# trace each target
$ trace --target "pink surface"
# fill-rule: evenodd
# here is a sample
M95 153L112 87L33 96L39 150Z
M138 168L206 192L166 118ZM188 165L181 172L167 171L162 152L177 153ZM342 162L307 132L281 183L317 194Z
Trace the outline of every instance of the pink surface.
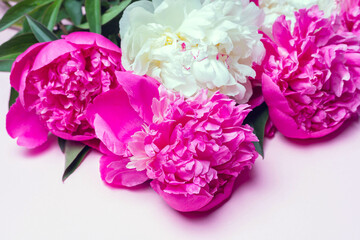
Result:
M262 239L291 240L318 239L360 239L359 217L360 213L360 121L355 121L323 140L299 141L289 140L278 134L271 140L265 142L265 160L258 160L253 169L243 176L236 184L236 188L230 200L218 209L209 213L191 214L181 214L168 207L158 195L149 187L140 187L134 190L110 188L101 181L99 170L100 154L93 152L73 175L63 184L61 180L64 166L64 157L56 145L56 140L52 135L48 144L36 150L27 150L16 145L16 141L8 136L5 129L5 123L10 85L8 73L0 73L0 161L0 239L34 239L38 240L77 239ZM0 33L1 42L5 41L12 33L6 31Z

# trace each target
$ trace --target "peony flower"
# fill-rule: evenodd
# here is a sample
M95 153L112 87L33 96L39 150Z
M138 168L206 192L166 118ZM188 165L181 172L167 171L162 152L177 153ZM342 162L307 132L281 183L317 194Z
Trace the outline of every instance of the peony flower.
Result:
M217 92L209 99L206 91L202 90L195 96L185 100L183 96L176 93L167 92L164 88L160 88L160 98L154 97L151 107L153 116L150 122L148 118L140 121L137 115L125 114L130 105L126 106L122 100L116 106L112 106L120 97L116 90L112 90L96 98L93 104L89 107L88 116L93 125L98 136L103 142L115 155L101 157L100 168L102 179L107 183L113 186L134 186L151 179L151 186L170 206L179 211L203 211L212 208L229 197L235 180L244 168L251 168L258 155L252 142L258 141L250 126L242 124L249 111L248 105L236 105L235 101ZM154 87L148 86L149 92L156 96ZM137 96L142 93L135 90ZM148 104L149 98L143 103ZM114 115L114 111L121 114Z
M279 131L286 136L294 138L315 138L324 136L336 130L348 119L357 113L360 105L360 66L359 62L360 56L360 44L358 38L354 34L347 32L340 33L335 31L332 25L332 19L324 18L323 13L315 6L307 10L303 9L295 13L296 19L293 32L291 32L290 22L286 20L284 16L279 17L273 25L273 42L270 38L263 40L268 53L265 59L264 72L262 76L263 90L264 97L269 109L270 118Z
M11 137L16 138L19 145L29 147L37 147L46 141L49 131L55 135L64 139L82 141L95 138L95 132L86 119L85 114L88 104L92 102L95 97L109 90L118 86L114 71L121 70L121 49L104 37L95 33L81 32L76 32L55 41L35 44L28 49L15 60L10 76L11 86L19 92L19 97L8 113L6 123L7 131Z
M126 9L120 22L121 47L123 52L122 61L125 69L140 75L147 74L164 84L166 88L181 92L186 97L192 96L202 89L208 89L211 94L217 91L234 98L239 103L246 103L252 95L252 87L248 77L255 77L255 72L252 68L253 62L260 63L264 54L264 48L260 40L262 36L258 31L263 19L262 11L254 4L246 0L194 0L190 1L178 0L158 0L153 2L147 1L141 1L133 3Z
M263 26L262 25L261 30L269 36L271 36L272 27L274 22L279 16L284 15L286 16L287 20L289 20L293 23L295 23L295 17L294 13L300 9L305 8L309 8L317 4L320 10L324 11L326 17L330 17L332 13L337 7L337 2L340 0L300 0L302 1L296 0L258 0L259 7L265 12L265 18ZM294 25L291 25L292 30L293 29Z

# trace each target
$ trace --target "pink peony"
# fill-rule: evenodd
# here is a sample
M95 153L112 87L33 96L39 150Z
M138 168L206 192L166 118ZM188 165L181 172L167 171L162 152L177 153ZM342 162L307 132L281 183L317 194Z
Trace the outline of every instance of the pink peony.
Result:
M95 99L94 103L89 108L89 115L98 136L115 156L105 156L101 159L100 168L102 177L105 182L114 186L135 186L151 178L151 185L156 192L161 195L170 206L179 211L190 211L207 210L222 202L230 196L235 179L245 167L251 167L258 155L252 142L258 141L250 126L242 124L249 111L248 105L235 106L235 102L222 94L217 93L209 99L206 91L202 90L194 97L185 100L183 96L173 93L169 93L161 87L160 98L154 97L152 104L152 120L148 119L141 121L134 115L124 114L127 108L131 109L131 101L127 105L122 98L116 106L111 106L120 96L118 90L112 90ZM148 104L149 97L142 99L144 104ZM149 86L147 93L155 92L153 88ZM107 106L109 110L104 110L103 106ZM114 115L113 111L120 114Z
M209 99L205 90L193 97L186 100L181 96L162 91L160 101L154 100L152 107L154 114L154 122L148 127L144 127L142 131L135 133L129 143L129 149L132 154L128 167L135 168L140 171L146 170L147 176L152 180L151 185L156 192L161 195L170 206L179 211L186 211L207 210L221 202L229 196L235 179L245 167L251 167L258 155L252 142L258 141L251 127L242 125L244 119L250 111L247 105L235 106L235 102L231 100L223 94L217 93Z
M66 36L62 39L50 42L36 44L32 46L17 58L13 66L10 77L11 84L19 93L19 97L8 113L6 127L10 136L18 139L18 145L29 147L36 147L47 141L48 131L64 139L81 141L95 138L95 132L86 119L85 114L88 104L92 102L95 97L109 90L118 86L114 71L121 70L121 49L104 37L95 33L77 32Z
M263 94L269 109L270 118L278 130L286 136L294 138L315 138L324 136L336 130L349 118L356 113L360 104L360 46L359 41L354 34L347 32L335 32L332 25L332 19L323 18L323 13L318 10L317 5L307 10L303 9L295 13L296 21L293 34L290 30L290 24L283 15L277 19L273 26L273 37L274 41L269 38L264 38L264 43L267 49L267 55L264 62L264 72L262 76Z

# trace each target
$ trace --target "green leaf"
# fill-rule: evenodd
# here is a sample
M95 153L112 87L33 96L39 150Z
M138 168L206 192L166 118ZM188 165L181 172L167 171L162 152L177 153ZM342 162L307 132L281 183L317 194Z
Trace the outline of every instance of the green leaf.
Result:
M122 12L123 12L126 7L130 4L132 0L124 0L118 5L110 8L102 15L101 20L101 25L103 25L109 22L116 17ZM89 29L89 23L87 22L77 26L78 28L85 29Z
M116 35L112 34L114 35L110 35L109 34L108 39L114 43L114 44L118 46L118 44L119 44L117 40Z
M264 102L263 104L257 107L251 112L249 114L243 123L248 124L254 129L254 134L258 137L259 141L260 142L254 142L255 147L258 153L262 155L264 158L263 142L265 130L265 126L269 116L268 112L268 108Z
M16 98L17 99L19 94L18 93L15 89L11 87L9 102L9 108L16 102Z
M81 1L73 0L65 0L64 3L65 11L67 12L71 19L74 24L74 25L78 25L81 23L82 17L83 16L81 8L82 8L82 3Z
M48 30L45 26L31 17L30 16L26 16L26 18L30 26L30 27L36 38L39 42L47 42L52 41L58 39L56 35L52 32Z
M29 47L34 44L38 42L35 37L32 33L24 33L26 34L22 34L15 36L0 46L0 60L3 60L14 59L20 54L26 50Z
M4 60L0 60L0 72L10 72L11 70L12 65L15 60L13 59L8 59Z
M66 141L65 146L65 157L66 161L65 164L65 170L62 179L64 181L77 169L90 149L91 148L79 142L71 141Z
M62 152L65 153L65 146L66 140L59 137L58 138L58 144Z
M37 8L38 8L47 4L53 1L54 0L26 0L21 2L20 2L15 5L8 10L0 21L0 31L2 31L7 28L13 24L25 15Z
M63 1L64 0L55 0L47 9L43 16L43 18L42 22L46 25L49 30L52 31L54 27L57 22L57 19L61 5Z
M85 5L86 17L89 24L90 31L96 33L101 34L101 1L99 0L85 0Z

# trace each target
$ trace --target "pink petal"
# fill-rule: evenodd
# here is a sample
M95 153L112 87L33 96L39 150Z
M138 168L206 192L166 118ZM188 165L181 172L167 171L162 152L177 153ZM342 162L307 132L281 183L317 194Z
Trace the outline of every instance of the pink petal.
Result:
M116 72L117 79L119 83L123 88L128 95L132 106L140 115L146 123L152 123L153 113L151 106L154 98L159 99L158 83L156 80L146 76L140 76L133 74L130 72L121 72Z
M94 127L96 135L105 145L110 151L117 155L124 155L126 148L126 144L130 139L131 136L137 131L141 129L143 122L138 113L134 110L130 104L128 96L122 88L118 88L102 94L95 98L93 104L90 104L87 110L86 116L90 124Z
M35 58L38 53L44 46L48 44L49 43L37 43L28 48L28 49L17 57L16 60L12 66L10 77L10 82L12 87L19 92L21 87L23 89L26 87L20 85L25 85L25 80L29 71L30 68Z
M54 129L49 130L54 134L54 135L67 140L78 141L84 141L94 139L94 136L84 135L77 135L75 136L68 133L63 132L54 130Z
M262 80L262 89L265 101L269 108L278 108L285 113L290 115L294 114L293 110L290 107L287 101L287 100L282 93L279 88L268 75L264 74L263 73Z
M87 45L94 46L94 45L113 51L117 52L121 54L121 49L116 45L108 39L103 36L102 35L90 32L75 32L65 36L62 36L63 39L74 44L83 45Z
M108 184L115 187L132 187L143 183L149 179L144 171L137 171L134 169L130 169L126 168L126 166L130 159L117 156L109 156L105 155L101 157L100 164L100 171L102 180Z
M39 146L46 142L48 135L48 131L35 113L26 111L21 104L20 100L17 99L16 103L11 107L6 117L6 128L9 135L13 138L18 138L17 143L18 145L30 148L34 148Z
M287 101L280 91L279 87L274 83L270 77L264 74L262 78L263 90L265 101L269 108L269 115L271 120L275 126L284 136L292 138L298 138L302 139L313 138L318 138L326 135L334 131L339 128L342 124L338 124L333 127L325 129L315 132L307 132L301 129L295 121L291 116L294 114Z
M66 41L62 39L61 39L50 42L48 42L46 46L41 49L38 53L33 64L33 66L31 70L36 70L41 68L50 63L59 57L67 53L77 50L78 49Z
M166 203L176 210L182 212L186 212L197 211L199 210L208 204L213 198L213 196L203 190L201 190L200 194L171 194L163 191L161 187L161 183L157 180L153 180L150 184L153 189L166 201Z
M274 40L279 44L279 47L285 48L288 52L292 52L292 48L291 44L288 40L288 39L292 39L289 22L287 21L285 15L281 15L283 16L278 17L276 21L274 23L272 28Z
M113 153L109 151L105 145L98 139L93 139L89 140L86 140L81 142L88 146L103 154L108 155L114 155Z
M231 196L233 188L235 181L236 178L234 177L229 180L228 181L223 188L222 192L221 190L217 191L214 197L209 204L208 204L197 211L207 211L217 206L226 200Z

